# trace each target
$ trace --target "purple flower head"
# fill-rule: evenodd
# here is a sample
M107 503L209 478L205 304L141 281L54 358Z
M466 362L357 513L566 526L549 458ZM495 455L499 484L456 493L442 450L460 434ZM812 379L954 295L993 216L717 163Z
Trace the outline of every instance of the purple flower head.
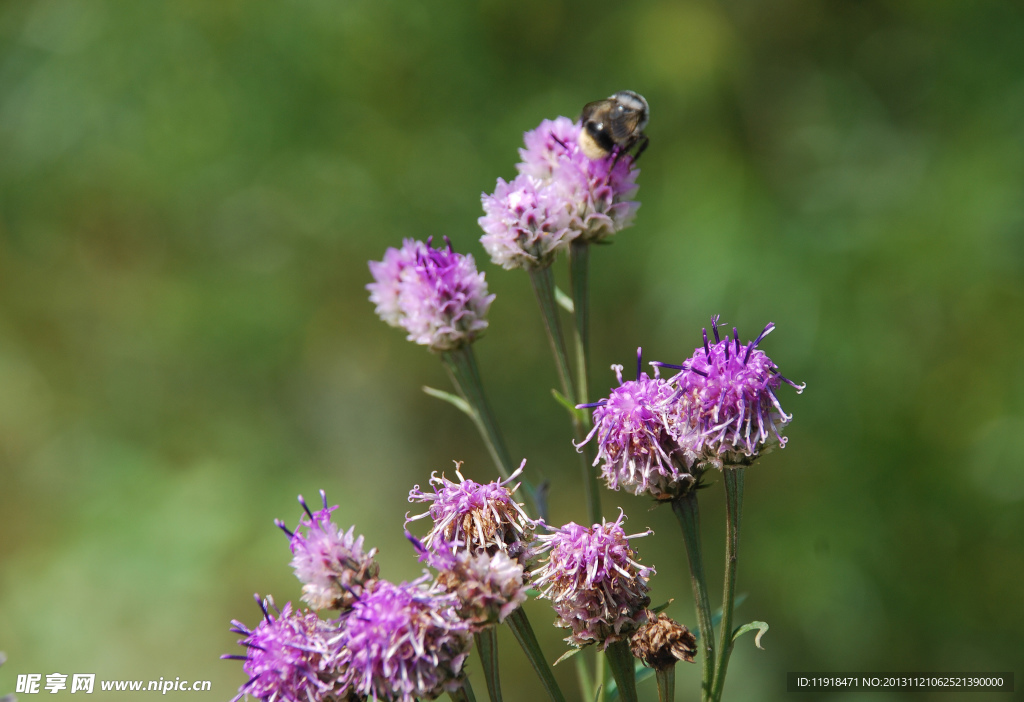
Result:
M684 465L686 458L673 437L669 424L673 416L673 406L680 393L665 380L659 377L656 369L653 379L641 371L641 350L638 348L636 381L623 381L621 365L612 365L620 386L611 390L607 398L578 408L593 407L594 427L583 442L577 446L577 450L596 436L599 449L593 465L601 464L602 475L611 489L624 488L637 495L648 492L658 499L667 499L680 489L690 486L694 479Z
M412 702L416 699L432 699L459 686L472 638L469 625L458 617L456 597L427 585L427 576L416 581L397 585L380 579L354 605L345 622L337 642L341 664L342 693L365 699Z
M337 509L337 505L328 508L325 492L321 490L323 509L311 512L301 495L299 501L306 513L292 533L281 520L274 521L289 537L293 559L291 563L297 577L304 585L302 599L314 609L347 609L371 580L377 577L379 569L374 559L377 549L363 550L363 536L354 537L354 526L344 533L331 520L331 513Z
M581 129L580 125L565 116L552 120L543 120L538 127L524 134L525 148L518 149L522 162L516 165L518 172L532 177L543 182L549 182L555 178L555 174L564 160L579 157L585 158L577 145Z
M589 528L570 523L545 536L536 537L542 544L536 551L549 554L535 575L535 584L541 591L541 598L550 599L558 618L556 626L572 629L572 634L564 640L577 647L598 643L603 647L627 637L647 620L646 608L650 603L647 582L654 569L639 564L628 540L651 532L626 536L622 526L624 515L622 511L615 522L604 521Z
M601 240L631 225L640 204L631 199L637 192L636 178L640 171L635 168L632 156L611 155L593 161L584 154L578 143L581 127L564 116L553 121L545 120L535 129L523 135L526 148L518 150L523 161L517 166L520 173L537 179L555 192L561 198L571 215L571 228L579 232L582 239L589 241Z
M389 325L405 329L408 333L408 339L437 351L451 350L470 343L485 330L488 324L486 316L495 295L489 295L484 274L477 271L472 255L455 253L446 238L447 247L434 250L429 239L426 243L409 239L404 240L402 249L388 248L382 261L371 261L368 266L376 282L366 285L378 315Z
M507 487L523 472L524 462L506 481L497 480L484 484L465 479L456 464L457 483L433 474L430 480L434 492L423 492L417 484L409 494L409 502L431 502L427 512L405 519L407 523L429 516L435 525L423 540L424 545L432 551L440 551L442 544L458 542L472 552L486 551L491 554L501 551L520 561L526 558L526 547L532 536L532 522L513 497L519 486Z
M510 183L499 178L493 195L482 194L482 202L485 215L477 220L485 234L479 240L494 262L506 269L522 268L535 269L550 266L559 251L566 249L579 232L570 228L570 214L566 200L557 192L531 176L520 175Z
M754 341L741 346L737 330L733 328L733 337L719 338L718 315L711 319L715 343L710 343L704 329L704 342L682 366L661 366L681 368L671 382L679 388L681 395L676 404L676 420L672 425L676 440L690 452L693 460L718 467L748 464L775 443L784 448L787 440L780 432L793 417L783 411L775 392L784 382L802 392L806 385L795 383L779 374L776 366L766 354L757 348L762 339L775 328L770 322Z
M265 617L253 631L238 621L233 621L233 631L244 636L238 642L248 648L246 656L226 655L221 658L244 660L243 669L251 678L240 689L233 702L247 695L263 700L316 700L323 699L338 690L339 652L335 642L340 632L330 623L319 619L315 613L293 611L290 602L274 615L269 609L275 606L270 598L261 603L258 594L256 598Z
M460 618L470 623L473 631L477 632L501 622L527 599L528 585L525 578L523 565L500 550L492 555L484 551L472 552L465 549L457 542L443 542L436 544L434 551L429 550L417 539L406 531L406 535L420 554L420 560L438 571L437 585L458 598Z

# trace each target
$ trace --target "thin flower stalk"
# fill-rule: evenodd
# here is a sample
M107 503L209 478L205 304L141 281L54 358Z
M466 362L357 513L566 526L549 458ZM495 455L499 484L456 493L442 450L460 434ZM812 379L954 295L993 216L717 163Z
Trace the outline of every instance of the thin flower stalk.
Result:
M576 240L570 246L570 276L576 336L577 392L576 400L580 405L589 402L589 260L590 246L588 242Z
M637 702L634 659L630 651L628 639L621 639L608 645L605 651L605 656L617 685L619 696L624 702Z
M659 696L659 702L674 702L675 696L675 665L667 668L656 670L656 678Z
M540 309L546 332L556 365L560 382L562 395L571 402L578 394L569 363L567 349L559 317L559 309L556 301L553 273L550 267L529 270L531 280ZM590 465L590 460L586 454L581 454L580 462L584 478L584 487L589 521L596 524L601 518L600 497L596 482L596 477ZM579 444L586 439L587 430L579 413L574 412L571 416L575 442Z
M541 312L546 332L555 361L561 388L563 395L570 400L576 397L575 385L569 364L567 349L560 322L555 294L554 276L550 267L530 270L530 277Z
M477 651L480 656L489 698L491 702L502 702L502 697L499 672L498 655L497 628L492 626L474 634Z
M589 262L590 242L581 240L574 240L570 246L570 276L575 326L577 385L576 403L583 405L589 402ZM593 524L601 519L600 493L596 473L589 464L593 461L589 454L592 450L588 448L583 456L586 463L582 468L585 500L588 507L588 518ZM586 413L582 420L582 431L589 434L590 416Z
M725 556L725 573L723 593L723 604L718 657L715 668L711 694L716 702L721 699L730 656L733 648L733 613L735 597L738 547L743 495L744 471L742 467L723 469L727 510Z
M701 548L699 511L696 490L691 490L672 502L673 510L680 524L685 542L700 636L699 647L702 653L702 702L711 701L711 690L715 667L715 649L711 610Z
M507 480L516 470L494 414L487 400L472 345L467 345L457 349L442 353L441 358L449 377L460 396L465 400L472 410L471 417L501 477ZM529 481L522 479L521 484L530 502L531 509L536 513L537 506L535 489Z

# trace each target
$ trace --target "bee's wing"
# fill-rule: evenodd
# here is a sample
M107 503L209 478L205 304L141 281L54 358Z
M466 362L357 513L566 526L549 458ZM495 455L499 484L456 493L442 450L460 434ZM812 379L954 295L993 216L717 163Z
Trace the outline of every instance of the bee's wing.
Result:
M586 104L583 108L580 119L580 123L584 123L609 102L606 98L602 100L594 101Z
M627 109L613 113L613 118L608 121L613 139L616 143L620 143L630 138L634 135L638 128L642 115L640 111Z

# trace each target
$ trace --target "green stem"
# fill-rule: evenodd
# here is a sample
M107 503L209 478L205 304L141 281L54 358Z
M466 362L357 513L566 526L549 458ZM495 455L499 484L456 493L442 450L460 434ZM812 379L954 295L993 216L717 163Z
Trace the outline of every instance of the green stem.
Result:
M567 399L571 400L576 397L575 387L569 365L565 342L559 318L558 306L555 297L555 289L553 272L550 266L530 270L530 277L541 312L550 346L556 362L562 393Z
M594 685L596 702L605 702L607 693L606 657L601 655L595 649L594 653L595 665L595 680Z
M581 405L589 402L589 262L590 243L577 241L572 242L570 249L570 274L574 313L576 345L577 391L576 402ZM584 460L582 464L584 491L584 495L588 509L588 516L592 524L601 520L600 495L596 472L593 467L592 451L588 443L584 451ZM590 413L584 413L583 426L584 435L590 429Z
M505 480L514 472L515 468L493 413L486 398L475 356L471 344L459 348L441 353L441 360L452 382L460 396L469 404L473 411L471 416L501 477ZM535 492L533 486L524 479L522 485L534 511L536 510Z
M462 680L462 685L455 690L449 692L449 696L452 702L476 702L475 695L471 684L468 678L464 676Z
M656 669L656 677L659 695L659 702L674 702L675 686L675 663L664 668Z
M624 702L637 702L637 695L635 681L635 668L634 659L629 647L628 640L622 639L608 645L605 651L607 661L617 685L620 699Z
M474 410L473 419L501 476L506 479L513 471L512 461L484 393L472 346L467 344L457 349L441 353L441 359L457 391Z
M562 395L571 403L577 397L576 388L568 361L568 355L559 317L559 308L556 301L554 279L551 266L530 270L530 277L541 312L550 346L555 360L560 382ZM598 523L601 519L600 500L589 451L585 451L580 454L581 468L584 474L584 487L588 510L588 517L591 524ZM586 439L587 431L579 412L572 412L572 420L575 444L580 445Z
M587 665L585 657L581 654L578 654L574 657L580 692L583 702L594 702L595 698L594 688L590 679L591 674Z
M702 700L706 702L711 699L711 689L715 663L714 634L700 539L699 512L696 489L691 489L684 495L673 500L672 505L682 530L686 547L700 636L699 645L703 653L702 682Z
M589 377L588 373L589 363L589 242L572 241L570 252L570 274L575 323L577 347L577 402L581 404L588 402Z
M505 620L526 654L529 661L540 679L552 702L565 702L565 698L558 685L551 668L543 654L531 625L523 608L519 607L509 615Z
M712 685L712 699L716 702L721 699L729 660L733 646L732 637L738 549L743 493L744 468L740 467L727 468L723 470L726 498L727 515L726 532L725 575L723 593L723 609L720 627L719 652Z
M480 656L489 697L491 702L502 702L499 673L498 656L497 627L493 625L474 635L477 649Z

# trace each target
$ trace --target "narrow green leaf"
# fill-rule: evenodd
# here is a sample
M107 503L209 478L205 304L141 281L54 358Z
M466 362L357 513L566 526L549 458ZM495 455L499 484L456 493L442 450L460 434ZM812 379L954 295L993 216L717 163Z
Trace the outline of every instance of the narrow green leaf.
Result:
M575 420L583 421L585 418L585 410L577 409L574 402L568 399L556 389L551 390L553 396L558 403L566 409Z
M475 415L470 405L462 398L454 394L428 386L423 386L422 390L428 395L447 402L451 404L471 418L475 420Z
M744 625L736 629L732 637L733 643L741 635L749 631L758 630L758 632L755 636L755 645L760 649L764 650L760 642L763 635L768 631L769 627L767 623L760 621L755 621Z
M662 604L655 607L650 608L650 612L651 611L657 614L664 611L671 605L674 600L670 598L670 600Z
M555 661L552 665L556 666L560 663L571 658L580 653L585 649L581 648L572 648L566 652Z
M556 286L555 289L555 294L556 302L565 310L571 314L574 314L575 307L572 298Z
M523 608L519 607L506 617L505 622L509 626L542 683L552 702L565 702L565 698L558 685L537 640L536 636Z

